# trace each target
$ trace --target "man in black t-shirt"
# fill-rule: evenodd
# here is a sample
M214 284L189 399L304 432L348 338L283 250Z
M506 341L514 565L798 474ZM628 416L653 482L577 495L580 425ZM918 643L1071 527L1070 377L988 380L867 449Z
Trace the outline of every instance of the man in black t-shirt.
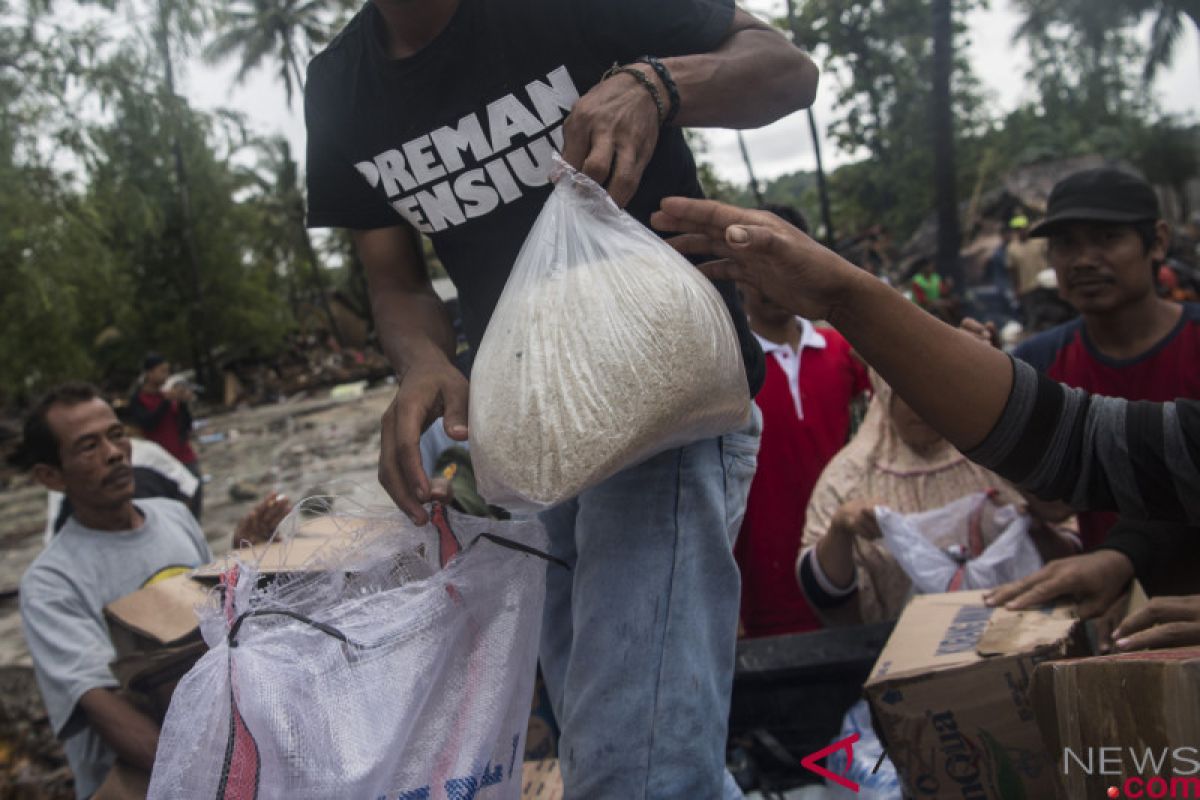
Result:
M615 200L644 224L665 195L701 195L694 162L679 126L757 127L813 102L817 68L780 35L724 0L371 0L309 68L307 98L309 225L350 228L367 274L381 343L401 379L396 397L384 416L379 479L400 508L421 524L433 492L420 464L418 442L421 431L440 415L451 438L467 439L467 380L452 364L454 330L430 283L416 231L427 234L457 287L467 339L477 348L524 238L550 192L547 177L553 151L607 187ZM553 552L574 565L572 571L550 570L541 657L561 733L562 768L568 797L737 797L722 764L740 583L731 551L753 469L758 433L753 430L676 449L636 466L544 515ZM735 320L752 392L761 385L765 363L728 282L717 284ZM626 68L604 79L614 61Z

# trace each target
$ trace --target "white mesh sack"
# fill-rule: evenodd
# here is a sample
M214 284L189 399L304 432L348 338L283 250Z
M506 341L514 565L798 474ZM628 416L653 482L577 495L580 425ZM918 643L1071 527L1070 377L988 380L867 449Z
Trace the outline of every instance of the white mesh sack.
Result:
M353 545L322 559L319 569L260 587L255 568L241 564L227 575L224 599L202 612L202 629L211 649L179 684L165 721L148 797L176 800L327 800L334 798L453 800L519 798L524 735L532 696L547 561L533 551L544 547L544 532L536 521L500 522L456 515L416 530L394 512L366 524L358 517ZM447 548L450 526L459 537Z
M751 402L737 336L727 307L711 282L660 238L617 207L600 186L557 159L552 178L557 184L525 241L485 333L472 369L469 418L471 450L481 494L491 503L521 512L547 508L658 452L728 432L748 423Z

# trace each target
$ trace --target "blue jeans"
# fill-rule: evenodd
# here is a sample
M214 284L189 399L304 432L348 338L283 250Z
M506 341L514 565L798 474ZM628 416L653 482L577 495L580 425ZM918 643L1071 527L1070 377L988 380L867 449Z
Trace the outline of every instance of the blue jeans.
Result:
M542 514L553 554L572 565L571 571L550 565L541 642L541 662L546 685L561 731L559 754L566 798L637 800L644 798L737 798L742 796L723 765L734 665L741 577L731 553L755 468L761 425L757 407L748 429L659 454Z

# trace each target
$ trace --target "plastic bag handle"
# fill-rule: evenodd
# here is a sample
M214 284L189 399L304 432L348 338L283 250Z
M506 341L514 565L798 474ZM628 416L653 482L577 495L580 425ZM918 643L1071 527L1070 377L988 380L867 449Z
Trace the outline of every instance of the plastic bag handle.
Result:
M478 535L471 546L480 540L484 539L500 546L538 557L570 571L571 567L567 562L541 550L491 533L484 532Z
M352 640L336 627L313 619L307 616L291 610L278 608L263 608L244 612L235 619L228 632L227 639L230 647L238 647L237 637L243 624L248 618L267 616L282 616L290 618L309 626L351 647L362 649L367 646ZM538 557L569 570L570 566L565 561L538 549L495 534L485 532L480 534L467 549L471 549L481 538L503 547Z
M340 630L330 625L318 621L297 612L285 609L275 609L267 608L247 611L238 616L228 632L228 643L231 648L238 646L237 636L246 618L265 616L285 616L303 623L352 647L362 647L357 643L352 641Z

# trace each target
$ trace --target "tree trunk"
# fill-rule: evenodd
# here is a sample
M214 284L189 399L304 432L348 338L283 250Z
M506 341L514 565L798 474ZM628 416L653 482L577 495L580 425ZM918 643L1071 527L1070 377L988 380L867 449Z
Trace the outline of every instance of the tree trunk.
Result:
M951 0L932 0L934 53L933 65L932 115L938 226L936 269L942 275L952 279L960 291L963 285L959 258L961 237L956 186L957 181L954 144L954 127L951 88L953 60L953 24Z
M741 131L737 131L737 139L743 160L748 172L749 182L750 187L755 199L756 205L761 208L764 204L764 199L755 175L743 134Z
M192 297L187 313L189 337L194 369L199 380L205 387L215 387L218 376L209 339L203 306L203 289L194 235L189 178L182 143L182 123L179 107L183 100L176 95L170 39L170 17L165 0L158 0L158 31L157 42L164 69L164 85L168 98L172 145L173 166L179 195L181 222L181 234L185 260L188 266Z
M305 226L302 212L298 221L299 235L299 241L302 258L308 263L313 280L320 299L320 306L325 315L330 327L330 331L339 345L344 345L345 341L332 311L324 277L320 267L319 260L312 245L310 234Z
M831 208L826 177L823 165L823 160L818 128L813 108L811 107L806 110L815 157L819 200L824 232L824 243L831 249L835 247L836 236L832 220Z
M824 243L832 249L835 245L836 239L833 225L826 177L823 162L819 132L814 112L811 106L807 110L807 115L813 149L815 157L819 199L824 231ZM786 10L788 25L794 45L799 46L799 33L796 28L793 0L786 0Z

